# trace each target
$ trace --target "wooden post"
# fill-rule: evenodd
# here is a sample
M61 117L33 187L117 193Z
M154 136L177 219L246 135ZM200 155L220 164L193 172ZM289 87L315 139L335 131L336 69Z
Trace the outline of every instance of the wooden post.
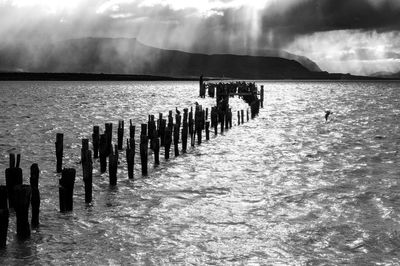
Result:
M0 248L2 248L6 246L7 241L7 237L9 221L9 212L7 198L7 188L6 186L0 185Z
M105 126L105 134L107 137L107 145L106 156L110 156L109 155L111 152L113 147L112 146L112 128L113 124L111 123L106 123Z
M110 186L116 186L117 184L117 176L118 158L118 147L116 144L115 151L111 150L111 152L109 156L109 182Z
M249 109L247 108L246 110L247 122L249 121Z
M9 208L13 208L15 199L14 194L14 187L23 183L23 177L22 170L19 166L20 162L20 156L18 153L17 158L17 162L15 162L15 154L10 154L10 163L9 168L7 168L5 172L7 192L9 204Z
M94 126L93 129L92 139L93 147L93 156L95 159L99 158L99 143L100 139L99 130L99 126Z
M173 114L172 110L169 111L168 120L168 127L171 129L173 129L173 119L172 112Z
M157 136L160 137L161 137L160 134L161 126L161 122L163 118L163 114L161 113L159 113L159 117L157 121Z
M99 149L100 153L100 171L101 173L105 173L107 168L107 135L105 134L101 134L100 137L100 145Z
M209 140L209 131L210 123L208 120L206 123L206 140Z
M166 127L166 119L161 119L160 122L160 127L159 132L161 144L161 147L164 147L165 145L165 141L166 133L165 135Z
M134 177L134 164L135 148L135 144L133 139L129 139L131 140L127 140L126 158L128 171L128 177L129 179L133 179Z
M260 104L261 108L265 107L263 106L264 98L264 85L261 85L260 96Z
M183 119L182 136L182 152L185 153L186 153L187 149L187 145L188 131L188 110L186 107L184 110Z
M240 125L240 112L238 109L237 114L237 119L238 117L237 121L238 119L238 125Z
M174 145L175 157L179 156L179 146L178 148L179 140L179 133L180 127L179 129L179 124L174 124Z
M117 134L118 140L117 142L118 146L118 150L122 150L123 148L124 132L124 121L122 120L121 119L118 123L118 130Z
M56 161L57 159L56 165L56 169L57 173L60 173L62 171L62 167L63 149L63 134L61 133L57 133L56 136L55 149L56 147Z
M90 150L86 150L84 155L85 161L84 159L83 176L85 195L85 203L91 203L92 201L92 188L93 170L93 166L92 153Z
M73 193L76 174L76 170L72 168L64 168L62 171L62 176L60 180L59 178L59 194L60 212L65 212L72 211L73 209Z
M159 157L160 147L160 139L158 138L156 138L152 140L155 143L153 144L154 150L154 161L155 159L154 163L155 165L159 165L160 163Z
M148 139L147 135L143 134L140 137L140 151L141 159L142 175L145 176L148 174ZM146 125L147 127L147 124L142 124L142 133L144 128L143 125Z
M225 129L228 130L229 128L229 110L225 110L224 113L225 125Z
M170 148L172 141L172 133L170 127L168 127L166 128L165 137L165 158L166 160L169 159Z
M39 220L40 200L40 194L38 186L39 182L39 176L40 170L39 172L38 164L32 164L30 170L30 184L32 193L31 204L32 211L31 224L34 228L39 226Z
M224 124L225 116L223 112L224 111L220 111L219 115L221 126L221 135L224 131L225 122Z
M142 135L147 136L147 132L148 130L147 131L148 125L146 124L141 124L141 137Z
M205 115L205 121L209 120L208 119L209 108L206 108Z
M213 107L211 113L212 123L214 127L214 134L217 135L218 133L218 114L216 108L217 107Z
M241 110L241 123L244 124L244 110Z
M25 239L29 238L31 233L30 229L29 220L29 210L31 198L31 185L22 185L22 184L14 187L15 200L15 204L14 208L16 213L16 217L17 237L20 239Z

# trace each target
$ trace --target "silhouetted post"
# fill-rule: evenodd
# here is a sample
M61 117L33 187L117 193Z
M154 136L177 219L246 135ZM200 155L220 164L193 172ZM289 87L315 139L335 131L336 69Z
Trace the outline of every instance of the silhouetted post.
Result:
M244 110L241 110L241 123L244 124Z
M154 115L150 115L149 117L148 126L148 137L150 140L156 137L157 137L156 128L156 123L154 119Z
M107 135L105 134L101 134L100 137L100 145L99 149L100 153L100 171L101 173L105 173L107 168L107 159L106 161L107 155Z
M116 186L117 184L117 176L118 158L118 147L116 144L114 151L112 149L109 157L109 182L110 186Z
M240 112L238 109L237 114L238 125L240 125Z
M6 247L8 229L9 221L9 212L7 198L7 187L2 185L0 185L0 248Z
M91 203L92 201L92 188L93 170L93 166L92 153L90 150L86 150L84 154L84 169L83 176L85 195L85 203Z
M81 157L81 161L83 177L85 173L86 162L87 158L87 154L86 154L89 149L89 140L87 139L82 139Z
M247 122L249 121L249 112L248 107L246 110Z
M224 127L225 125L224 120L225 122L225 117L223 111L220 111L219 118L220 116L221 130L221 135L224 131Z
M130 132L129 130L130 134L130 139L135 139L135 126L133 124L131 118L130 121L130 126L129 128Z
M209 108L206 108L205 113L205 121L209 120L208 119Z
M186 108L182 111L184 111L183 117L182 132L182 151L184 154L187 150L187 146L188 130L188 109Z
M107 156L111 153L112 149L112 128L113 124L111 123L106 123L105 126L105 134L107 138L107 145L106 156Z
M147 135L143 135L143 133L140 137L140 151L141 159L142 175L145 176L148 174L148 139ZM141 125L143 126L143 124ZM143 127L141 128L143 129Z
M214 129L214 134L217 135L218 133L218 116L217 112L216 107L212 107L211 116L212 122Z
M199 96L203 98L205 95L205 90L203 88L203 75L201 75L199 79ZM204 90L204 95L203 93Z
M260 104L261 108L263 108L264 96L264 85L261 85L260 96Z
M122 120L121 119L118 123L118 133L117 131L118 140L117 145L118 143L118 150L122 150L123 148L124 132L124 121Z
M39 225L39 220L40 200L40 194L38 186L39 182L39 176L40 170L39 172L38 164L32 164L30 170L30 184L32 193L31 204L32 212L31 223L32 227L38 227Z
M154 161L155 159L154 163L155 165L159 165L160 163L159 159L160 145L160 139L158 138L156 138L151 141L155 142L153 143L154 151Z
M56 147L56 161L57 159L56 165L56 169L57 173L60 173L62 171L62 167L63 149L63 134L61 133L57 133L56 136L55 149Z
M210 123L208 120L206 123L206 140L209 140L209 131Z
M175 156L179 156L179 146L178 148L179 140L179 124L174 124L174 148Z
M170 147L171 147L172 139L172 133L170 127L166 127L165 136L165 159L169 159Z
M172 112L173 114L172 110L169 111L168 120L168 126L172 131L173 127L173 117Z
M134 177L134 164L135 148L135 144L133 139L129 139L131 140L127 140L126 158L128 171L128 177L129 179L133 179Z
M60 180L59 178L59 194L60 212L65 212L72 211L73 209L73 193L76 174L76 170L72 168L64 168L62 171L62 176Z
M161 113L159 113L159 117L157 121L157 136L160 137L162 136L160 136L161 122L163 118L163 114Z
M20 154L17 155L17 162L15 162L15 154L11 154L9 155L10 161L9 168L7 168L5 172L6 180L7 193L9 202L9 208L13 208L14 206L14 199L15 201L14 192L14 187L23 183L23 179L22 170L19 166L20 162Z
M225 129L228 130L229 128L229 110L225 110L224 112L225 124Z
M166 119L161 119L160 122L160 127L159 132L161 144L161 147L164 147L165 145L165 141L166 133L165 135L166 127Z
M31 233L30 229L29 220L29 211L31 196L31 185L18 185L14 187L15 200L14 204L15 204L14 208L16 213L16 219L17 235L19 239L25 239L29 238Z
M99 126L94 126L93 129L92 139L93 147L93 155L94 159L99 158L99 145L100 137L99 130Z

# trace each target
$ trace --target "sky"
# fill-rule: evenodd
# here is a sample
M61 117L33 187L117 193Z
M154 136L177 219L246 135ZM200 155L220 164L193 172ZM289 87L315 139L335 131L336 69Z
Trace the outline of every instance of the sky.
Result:
M259 54L266 50L281 50L308 57L319 65L321 69L326 71L367 75L377 72L400 72L400 0L195 0L65 0L0 0L0 43L14 43L23 42L31 44L86 37L119 37L136 38L143 43L161 48L204 53L236 53Z

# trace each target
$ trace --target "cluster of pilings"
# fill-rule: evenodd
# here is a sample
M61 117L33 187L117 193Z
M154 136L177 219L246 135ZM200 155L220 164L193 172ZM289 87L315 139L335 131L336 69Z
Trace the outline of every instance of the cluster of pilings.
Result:
M113 145L113 123L105 123L104 129L102 133L99 125L93 126L91 142L88 138L82 139L81 154L82 173L85 195L85 203L90 204L92 200L92 190L94 162L98 161L100 173L108 172L109 186L116 186L118 178L118 169L120 161L120 151L125 150L126 166L129 179L134 180L134 175L136 151L139 151L141 171L142 176L148 176L149 160L153 160L153 166L160 165L160 150L164 150L164 159L169 161L171 152L176 157L188 151L188 144L192 147L210 139L210 129L214 129L214 135L218 135L219 130L222 133L232 127L233 114L232 109L229 105L229 98L239 94L250 106L252 119L258 114L259 108L263 101L263 86L260 91L261 99L258 99L258 93L254 83L247 83L239 82L233 83L205 84L200 80L200 92L205 95L204 88L216 88L213 97L217 98L216 105L208 109L198 104L194 107L182 109L183 113L176 108L175 114L171 109L166 117L159 113L157 121L154 115L148 115L148 122L140 125L140 135L137 139L140 147L136 147L135 125L129 120L129 134L125 135L125 124L123 120L118 121L117 136L117 144ZM0 186L0 245L4 246L6 244L9 215L9 208L14 208L17 215L17 235L22 238L26 238L30 236L29 224L27 219L30 201L32 203L32 226L39 226L39 211L40 199L38 187L39 169L36 163L31 166L31 186L23 185L22 171L19 167L20 161L20 155L15 159L15 154L10 154L10 167L6 171L6 186ZM63 168L64 134L57 132L55 145L56 163L56 172L61 174L59 181L59 202L60 212L68 212L73 211L73 198L76 175L76 168ZM249 109L237 111L237 125L243 124L245 120L249 121ZM257 104L257 108L253 107Z
M20 153L15 158L15 154L10 154L10 159L9 168L7 168L5 172L6 180L6 186L0 186L0 247L6 247L10 210L14 210L16 215L16 225L17 237L20 239L26 239L30 237L31 231L31 226L35 229L39 224L40 193L38 188L39 180L39 169L37 164L32 164L30 171L30 185L23 184L23 177L22 170L20 167ZM29 222L29 210L31 206L31 225Z

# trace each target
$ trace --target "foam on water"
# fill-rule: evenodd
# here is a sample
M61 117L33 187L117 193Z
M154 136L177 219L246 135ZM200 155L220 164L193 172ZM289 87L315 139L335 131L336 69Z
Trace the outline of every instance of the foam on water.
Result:
M124 155L118 170L118 187L108 188L108 174L99 174L97 161L94 166L94 201L92 206L85 206L79 159L81 138L90 136L93 124L104 126L104 122L133 119L136 125L147 120L147 115L188 107L196 101L209 108L215 99L198 99L197 82L2 82L0 86L1 99L0 114L0 168L7 168L9 152L21 152L24 175L27 181L30 163L38 163L41 170L40 187L42 199L40 228L32 234L32 239L22 244L15 239L15 214L11 215L7 250L0 251L0 264L22 263L45 264L203 264L274 264L291 265L314 264L367 264L371 263L398 264L400 255L400 187L398 183L400 175L399 159L400 131L400 83L348 82L258 82L265 85L265 103L259 117L190 150L188 154L170 160L151 170L148 179L140 176L140 167L136 165L135 181L128 181ZM55 172L54 140L57 132L65 132L65 161L68 166L76 167L78 175L74 198L74 213L58 214L58 176ZM234 112L246 106L239 100L233 100ZM327 124L324 118L326 109L334 112Z

